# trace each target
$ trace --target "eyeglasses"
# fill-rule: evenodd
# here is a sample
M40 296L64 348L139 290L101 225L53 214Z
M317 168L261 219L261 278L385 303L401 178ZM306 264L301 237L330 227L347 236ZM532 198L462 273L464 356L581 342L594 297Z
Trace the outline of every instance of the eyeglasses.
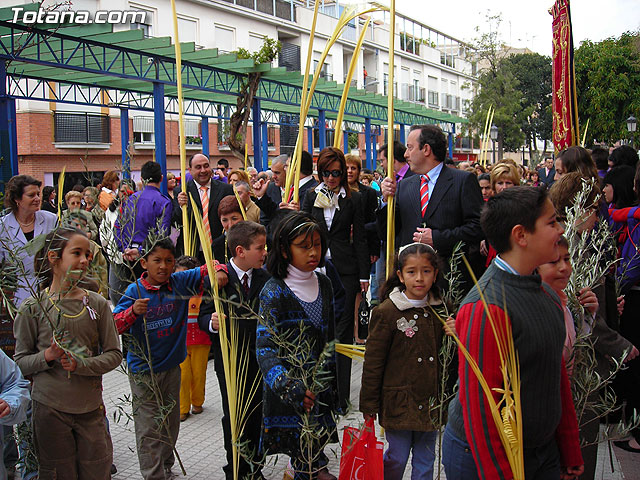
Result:
M335 178L338 178L342 176L343 172L340 170L334 170L328 171L330 170L326 170L322 172L322 176L324 177L328 177L331 176Z

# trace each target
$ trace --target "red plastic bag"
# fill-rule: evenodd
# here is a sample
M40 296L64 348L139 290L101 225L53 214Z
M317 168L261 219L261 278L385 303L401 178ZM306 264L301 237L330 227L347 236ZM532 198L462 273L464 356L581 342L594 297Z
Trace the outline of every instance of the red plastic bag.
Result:
M340 466L339 480L384 480L383 459L383 443L378 441L375 434L375 427L373 417L365 422L362 431L352 427L348 427L344 430L341 455Z

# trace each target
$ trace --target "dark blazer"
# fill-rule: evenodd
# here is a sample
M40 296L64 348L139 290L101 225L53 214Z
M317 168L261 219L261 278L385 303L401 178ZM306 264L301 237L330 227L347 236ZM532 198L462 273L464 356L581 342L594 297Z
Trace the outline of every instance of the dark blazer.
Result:
M413 242L413 235L417 228L424 226L432 229L434 246L441 258L448 258L457 242L463 241L467 248L482 241L483 235L480 225L480 212L484 203L476 176L468 172L449 168L443 165L434 189L430 196L424 219L421 214L419 190L421 181L421 175L414 175L399 182L396 192L395 217L396 221L396 248ZM386 206L378 211L378 224L381 231L386 231Z
M378 199L376 191L372 188L358 182L358 186L361 199L361 203L365 225L366 239L368 247L369 255L379 256L380 254L381 241L378 235L376 224L376 213L378 206Z
M328 233L328 246L331 250L332 261L340 275L358 275L360 279L368 279L370 274L370 264L363 219L360 193L351 191L351 198L338 197L340 210L336 209L330 230L327 226L324 216L324 209L313 206L317 196L316 190L309 190L306 195L302 210L312 215L316 220ZM351 236L353 230L353 242Z
M256 331L259 318L259 294L270 277L269 273L262 269L254 269L248 294L244 294L240 280L231 264L227 262L229 282L221 291L222 296L242 305L233 307L233 314L232 319L239 327L238 343L242 349L247 348L248 356L244 369L244 395L248 396L256 380L258 385L263 384L256 356ZM226 478L234 478L231 469L233 462L229 405L219 334L214 334L209 331L210 317L214 310L213 301L209 300L201 305L198 321L199 327L210 335L214 360L214 368L217 376L222 398L223 414L222 420L224 443L227 459L227 464L223 469ZM248 450L259 449L260 434L262 423L262 389L258 387L257 391L247 405L247 412L246 422L240 442L248 442ZM241 455L239 466L240 479L248 477L251 471L251 467ZM227 326L230 326L229 303L223 302Z
M266 194L259 200L254 200L261 210L260 219L261 224L268 228L271 221L282 200L282 195L280 187L276 186L272 180L267 187Z
M233 306L234 312L234 318L238 318L241 332L241 340L246 336L246 340L250 342L250 345L255 345L255 334L257 322L257 316L251 316L252 310L256 315L259 309L258 298L262 289L271 276L265 269L253 269L251 281L248 295L245 295L241 286L241 282L235 270L230 263L227 263L228 271L228 282L221 292L228 300L234 298L234 303L243 303L242 307ZM200 329L210 334L210 336L215 345L219 348L219 340L217 334L212 334L209 329L211 315L215 310L213 300L209 299L201 304L198 320ZM228 319L229 305L227 302L223 301L223 308ZM205 283L205 292L207 292L208 283L208 279Z
M230 251L226 242L226 236L223 232L223 234L213 240L212 245L212 252L214 256L214 259L221 263L227 263L232 256Z
M555 175L556 171L555 168L552 168L547 176L545 167L541 167L538 171L539 180L544 183L549 187L555 182Z
M309 181L308 181L303 185L299 188L299 204L302 205L304 204L304 200L307 192L312 190L318 185L318 181L312 176L311 176Z
M212 179L211 182L211 188L208 193L209 197L209 208L208 215L212 238L214 239L218 237L222 234L223 230L218 214L218 207L221 199L229 195L234 195L233 187L225 183ZM200 200L200 194L197 186L194 180L189 180L187 184L187 193L194 201L201 215L202 213L202 206ZM187 204L189 219L193 226L193 231L195 231L195 222L192 211L190 199ZM182 214L180 209L173 215L172 221L180 225L182 224Z

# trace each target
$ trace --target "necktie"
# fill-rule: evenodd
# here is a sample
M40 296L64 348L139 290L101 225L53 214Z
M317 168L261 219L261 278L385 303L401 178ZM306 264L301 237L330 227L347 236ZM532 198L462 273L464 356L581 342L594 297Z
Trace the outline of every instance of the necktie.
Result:
M243 276L242 281L242 285L245 295L248 295L249 291L248 275L246 272Z
M421 213L423 218L425 215L428 203L429 197L429 189L428 185L429 179L428 175L421 175L420 199L421 203Z
M201 186L200 189L202 193L201 195L202 213L202 217L204 229L207 235L210 242L212 241L212 236L209 222L209 218L208 214L209 212L209 206L208 187L204 186Z

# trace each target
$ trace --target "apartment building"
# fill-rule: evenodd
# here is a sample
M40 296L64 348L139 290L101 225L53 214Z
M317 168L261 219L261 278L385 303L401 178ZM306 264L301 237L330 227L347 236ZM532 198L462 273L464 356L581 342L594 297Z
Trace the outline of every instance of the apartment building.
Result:
M396 21L394 86L389 85L389 14L382 11L371 13L371 20L362 49L355 51L356 43L365 22L365 16L351 21L322 64L320 58L328 38L333 34L338 18L348 4L337 1L320 0L319 15L312 52L311 67L313 71L320 68L322 78L343 84L353 56L357 54L357 66L352 85L368 92L386 95L392 92L399 99L422 105L430 109L463 117L474 90L475 65L468 60L469 47L463 42L409 17L407 12L397 12ZM104 171L118 167L122 163L120 140L120 109L103 106L82 105L19 99L16 104L19 169L21 173L32 174L52 186L64 164L72 182L87 183L89 177L99 179ZM219 53L232 52L242 47L252 52L260 48L265 37L278 39L283 47L274 65L295 72L303 71L306 65L314 3L306 0L176 0L180 42L194 42L197 48L217 48ZM113 25L113 30L142 29L145 37L174 37L170 0L74 0L72 8L76 10L120 10L146 12L145 18L130 24ZM155 141L153 113L131 110L128 117L133 177L141 165L154 157ZM295 142L297 118L286 114L272 114L267 133L269 156L291 151ZM210 139L209 152L213 162L223 157L238 165L226 146L225 137L231 105L219 105L218 117L206 123ZM167 114L165 124L167 169L176 172L179 168L178 128L176 115ZM187 155L199 151L203 125L200 117L186 117ZM358 137L357 147L364 156L364 135L360 124L348 124L350 131ZM373 135L378 146L387 140L385 129L380 127ZM335 121L327 120L326 145L331 143ZM309 148L311 140L317 150L319 132L316 128L313 139L305 137L305 147ZM467 158L472 150L458 148L453 157ZM354 4L359 11L379 5L375 3ZM407 124L402 132L398 126L395 133L398 140L406 138ZM52 82L51 88L63 88Z

